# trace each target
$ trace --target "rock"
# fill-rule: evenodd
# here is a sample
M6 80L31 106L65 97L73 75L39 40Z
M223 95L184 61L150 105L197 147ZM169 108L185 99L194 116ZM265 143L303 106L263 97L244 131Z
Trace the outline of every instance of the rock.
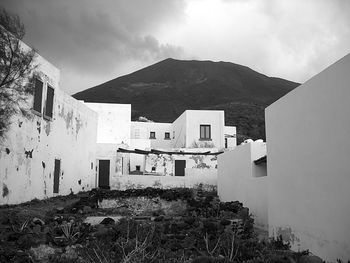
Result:
M53 248L47 245L46 245L43 244L39 246L35 248L32 248L31 247L30 252L36 261L43 262L49 262L49 258L50 256L55 254L56 252L57 251Z
M107 217L103 219L100 223L101 224L106 225L115 224L115 220L109 217Z
M304 255L299 258L298 263L322 263L323 261L322 259L316 256L312 255Z
M92 208L89 206L84 206L83 209L83 213L88 213L92 212Z
M56 212L60 214L64 213L64 207L57 207L56 210Z
M45 226L45 222L41 219L36 217L34 218L33 218L32 222L35 224L43 226L44 224Z

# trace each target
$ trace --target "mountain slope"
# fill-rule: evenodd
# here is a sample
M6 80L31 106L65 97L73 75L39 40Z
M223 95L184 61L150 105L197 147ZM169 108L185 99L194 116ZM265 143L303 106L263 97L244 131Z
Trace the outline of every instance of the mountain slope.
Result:
M247 67L232 63L226 62L198 61L190 61L167 59L160 62L130 74L112 80L75 94L73 97L90 102L119 103L132 103L133 119L143 116L158 122L173 122L185 109L220 109L225 110L226 125L236 125L241 139L251 137L255 139L260 138L265 138L264 129L264 108L296 87L298 83L278 78L272 78L257 72Z

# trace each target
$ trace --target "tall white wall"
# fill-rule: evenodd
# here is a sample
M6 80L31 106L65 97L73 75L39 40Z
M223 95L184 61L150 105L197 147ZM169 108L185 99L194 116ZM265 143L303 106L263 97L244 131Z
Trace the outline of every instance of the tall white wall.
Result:
M268 228L268 216L267 187L266 164L255 165L254 161L266 155L266 144L262 142L253 142L237 146L234 150L225 152L218 156L218 193L220 200L225 202L238 200L250 209L250 213L254 216L255 225L265 230Z
M294 249L308 249L313 253L327 260L335 261L339 258L345 260L350 259L350 193L349 189L350 183L349 163L350 159L350 55L348 55L268 107L265 112L268 153L269 199L269 215L270 235L281 235L292 244Z
M128 145L130 144L131 120L131 104L123 104L101 103L83 103L88 107L98 113L98 124L97 139L97 143L106 143L121 144L123 143Z
M59 89L59 70L39 55L36 62L39 64L38 75L44 83L43 92L43 105L45 104L47 84L51 85L54 89L53 115L52 119L44 118L40 115L32 112L31 117L27 119L20 115L13 116L11 127L0 142L0 204L13 204L28 201L35 198L44 198L58 195L53 193L54 167L55 159L61 160L61 166L59 182L59 195L63 195L84 190L88 190L93 187L94 175L97 122L97 114L76 100ZM27 103L28 110L33 106L33 96L29 96Z

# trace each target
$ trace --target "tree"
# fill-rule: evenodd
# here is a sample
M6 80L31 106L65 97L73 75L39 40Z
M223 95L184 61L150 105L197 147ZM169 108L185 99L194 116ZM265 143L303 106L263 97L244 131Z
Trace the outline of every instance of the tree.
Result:
M36 52L31 48L25 46L22 41L25 34L25 28L18 15L9 14L5 9L0 9L0 138L4 136L4 134L8 129L11 123L11 117L15 114L21 113L24 116L29 116L25 101L26 102L29 94L33 94L34 89L30 81L28 81L35 67L33 62L34 62Z

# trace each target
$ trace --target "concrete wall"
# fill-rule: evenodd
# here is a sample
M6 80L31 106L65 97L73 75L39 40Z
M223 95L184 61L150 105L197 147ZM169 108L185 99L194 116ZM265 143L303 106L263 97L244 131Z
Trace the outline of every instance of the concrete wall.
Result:
M313 253L327 260L334 261L339 258L345 261L350 259L350 193L349 189L350 183L349 169L350 153L350 103L350 54L334 64L268 107L265 112L266 120L266 129L268 149L269 201L269 213L270 235L281 235L293 244L293 249L308 249Z
M158 148L171 148L173 147L172 136L173 131L172 130L172 123L166 123L144 122L131 122L131 139L146 139L150 140L151 146L151 148L157 149ZM150 132L155 132L156 138L154 139L150 139ZM169 132L170 134L170 139L165 139L165 132Z
M267 191L266 164L255 165L254 161L266 155L266 144L261 142L252 142L237 146L234 150L226 152L218 156L218 193L220 200L225 202L238 200L248 207L254 218L256 226L265 230L268 230L268 214Z
M225 147L224 140L224 111L217 111L191 110L186 110L186 147L189 148L199 147L202 148L209 148L211 147L220 149ZM211 125L211 140L205 141L200 141L200 125Z
M88 107L98 113L98 124L97 139L97 143L127 144L128 145L130 144L131 120L131 104L120 104L98 103L83 103Z
M47 84L51 85L54 89L53 115L51 119L45 118L39 114L32 113L30 118L25 118L19 115L13 116L10 129L0 143L0 204L13 204L28 201L35 198L40 199L57 195L53 193L54 167L55 159L59 159L61 163L58 194L63 195L84 190L89 190L93 185L94 177L95 155L97 124L97 114L76 100L59 89L59 70L52 65L39 55L36 62L39 64L37 76L43 81L43 105L45 104ZM28 96L28 110L33 106L33 96Z

